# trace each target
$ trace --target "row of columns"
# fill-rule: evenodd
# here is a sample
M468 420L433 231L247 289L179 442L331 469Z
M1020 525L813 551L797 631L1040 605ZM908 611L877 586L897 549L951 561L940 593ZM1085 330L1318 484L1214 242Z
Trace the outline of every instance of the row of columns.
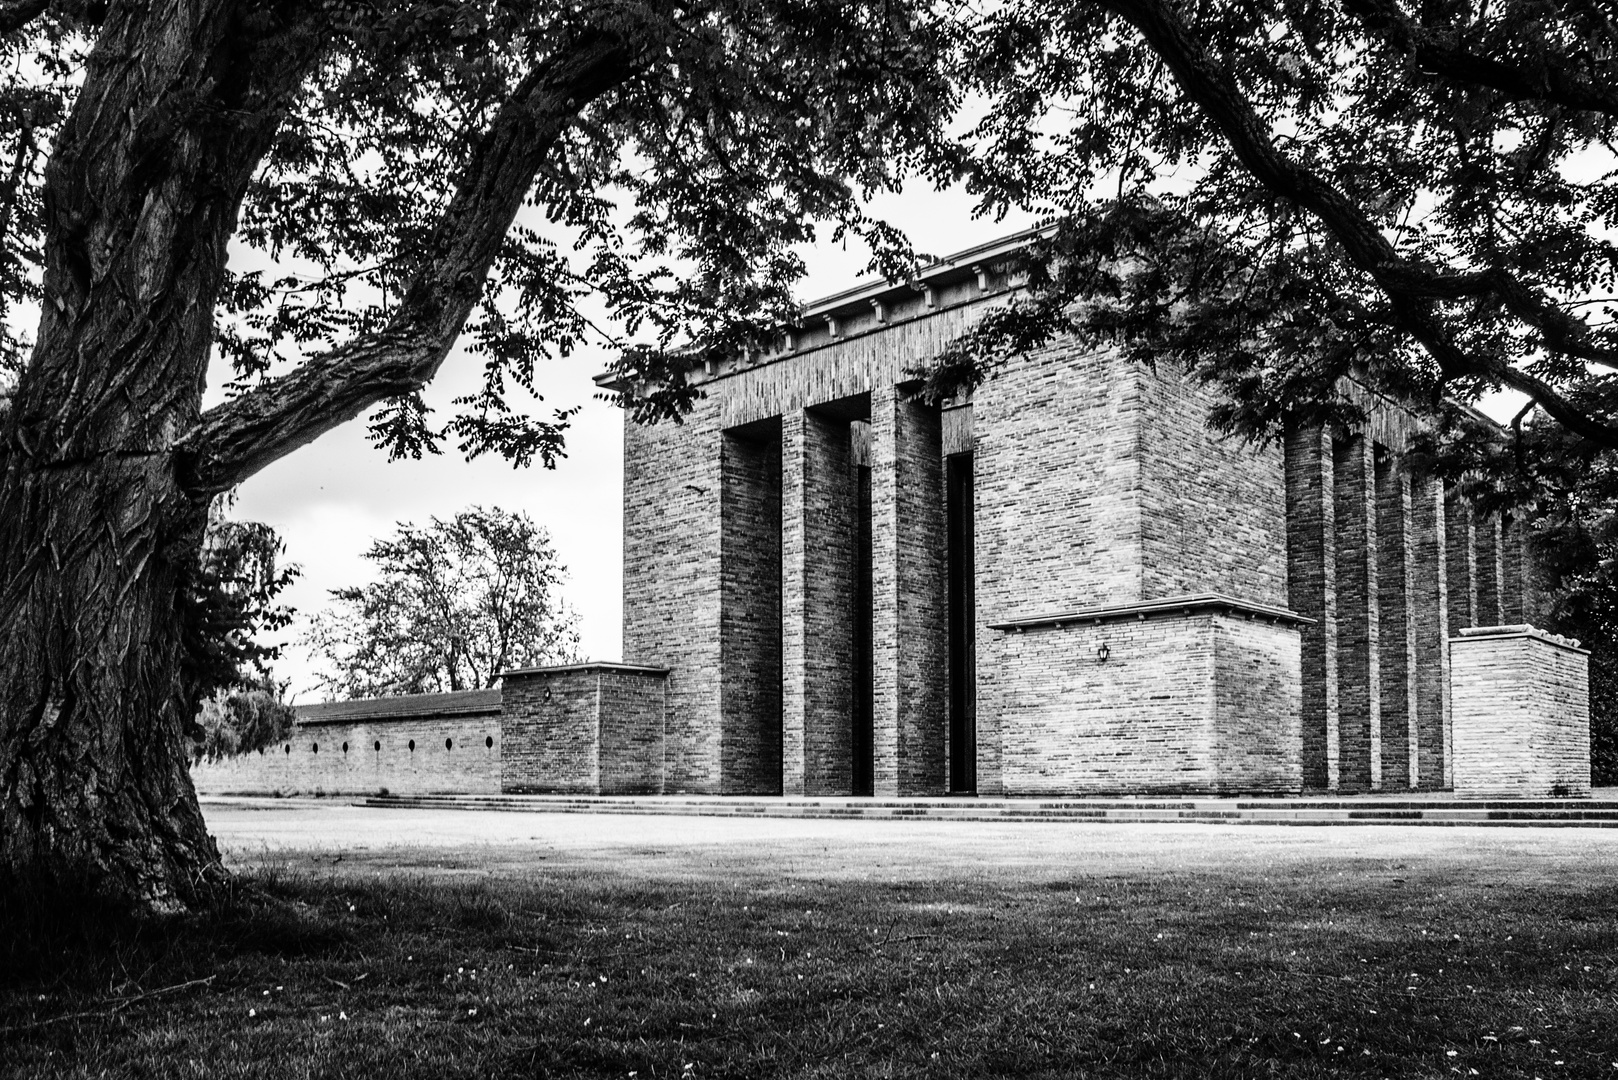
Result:
M767 654L772 644L764 625L775 617L779 669L779 787L786 795L849 795L854 782L853 714L856 694L856 642L859 506L852 423L848 406L796 409L779 422L779 518L761 525L740 512L724 515L725 544L739 559L737 581L723 595L721 624L754 629L728 646L756 658ZM945 771L946 568L940 412L935 408L904 400L895 387L877 387L869 397L870 520L870 668L872 789L877 796L942 793ZM752 742L767 756L771 740L748 733L772 725L770 711L756 694L720 690L726 742ZM745 450L732 454L741 464L723 469L727 507L758 507L765 501L746 493L762 483ZM749 755L727 753L727 790L741 790L765 785ZM770 581L755 552L769 546L762 533L778 528L778 579ZM722 681L753 677L764 664L738 655L736 663L722 663Z
M1360 433L1338 440L1318 426L1289 433L1286 450L1289 606L1314 621L1301 631L1304 785L1317 790L1351 791L1446 788L1451 784L1447 640L1459 628L1524 621L1526 564L1518 531L1495 517L1477 517L1467 502L1447 495L1440 482L1407 473L1397 455Z

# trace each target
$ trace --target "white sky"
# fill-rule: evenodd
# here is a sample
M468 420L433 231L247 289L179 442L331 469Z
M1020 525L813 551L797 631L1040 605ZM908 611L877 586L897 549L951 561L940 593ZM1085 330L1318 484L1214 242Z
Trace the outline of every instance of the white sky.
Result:
M287 647L273 669L279 679L290 679L289 698L305 702L320 700L311 676L321 665L297 645L308 615L326 606L327 590L370 580L371 564L361 556L374 540L394 532L396 522L446 518L474 504L526 512L548 530L569 576L562 596L580 615L581 653L594 660L621 658L622 484L622 413L595 398L592 377L605 368L606 356L599 350L581 350L569 359L553 361L535 382L545 397L544 409L582 405L567 436L567 456L553 471L536 466L517 471L500 459L464 460L449 447L441 457L391 463L367 442L363 419L350 422L262 471L240 487L233 517L271 524L287 544L286 559L301 564L304 574L282 596L300 615L282 637ZM871 210L905 230L918 250L940 257L1013 232L1029 224L1028 219L972 219L972 200L960 192L913 192L876 201ZM810 274L800 287L800 300L812 300L853 285L870 254L853 243L848 249L826 245L804 252ZM449 400L477 383L479 365L453 352L426 396L440 424L450 413Z

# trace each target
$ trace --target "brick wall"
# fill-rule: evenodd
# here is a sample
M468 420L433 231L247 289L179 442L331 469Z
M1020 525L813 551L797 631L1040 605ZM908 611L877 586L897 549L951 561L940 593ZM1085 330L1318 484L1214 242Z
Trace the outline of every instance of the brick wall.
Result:
M1298 791L1302 781L1297 689L1298 641L1296 629L1205 612L1002 633L1005 686L1000 713L1003 785L1008 794L1166 792ZM1103 643L1109 652L1104 663L1096 655Z
M1378 447L1375 456L1375 510L1377 518L1377 602L1380 693L1379 786L1386 791L1413 787L1415 768L1412 755L1419 742L1417 726L1416 648L1412 602L1415 597L1412 489L1409 476L1398 467L1393 455Z
M1146 398L1141 371L1112 351L1088 352L1069 345L1040 350L1008 366L976 390L974 405L978 602L982 623L1028 614L1142 599L1141 517L1139 505L1142 412ZM983 667L994 667L994 657L983 657Z
M1508 626L1467 630L1450 640L1454 786L1457 795L1484 797L1588 796L1590 792L1588 684L1588 653L1569 641L1526 626Z
M1000 723L1019 682L1011 665L1011 640L985 628L990 624L1036 613L1136 600L1141 594L1140 518L1132 496L1139 482L1139 418L1143 396L1129 365L1113 351L1091 352L1061 346L1037 351L1011 364L976 390L973 403L975 524L978 792L1002 794L1005 745Z
M781 598L783 673L780 702L782 725L780 789L790 794L847 795L852 787L852 699L853 695L857 492L851 426L847 421L801 409L782 419Z
M1476 586L1477 599L1473 624L1480 626L1493 626L1506 622L1502 584L1502 532L1499 516L1477 516L1474 530Z
M552 674L511 673L503 680L504 714L507 748L503 762L500 790L510 792L597 793L600 779L599 690L597 674L584 670L562 671Z
M1447 577L1448 626L1452 635L1460 629L1477 625L1478 595L1474 535L1474 517L1469 504L1459 497L1451 495L1445 502L1446 571Z
M225 759L193 761L191 776L199 794L353 795L382 793L409 794L462 792L491 793L499 792L504 737L499 713L473 717L385 719L348 723L299 724L292 738L257 752Z
M1335 478L1330 438L1319 426L1304 426L1287 433L1285 444L1285 481L1288 506L1288 593L1290 609L1313 621L1301 628L1302 728L1305 786L1315 789L1335 788L1337 779L1340 696L1338 642Z
M1139 380L1144 405L1139 426L1141 561L1143 570L1140 599L1218 593L1259 603L1285 606L1287 599L1286 503L1281 449L1221 436L1207 425L1208 414L1217 399L1213 389L1165 362L1154 370L1138 369L1128 374Z
M625 425L623 659L628 662L668 667L665 780L669 792L717 792L721 791L720 689L721 438L717 400L700 401L682 424Z
M1335 485L1338 684L1339 704L1337 789L1350 792L1370 790L1380 780L1378 762L1381 711L1378 594L1377 536L1374 491L1372 442L1361 435L1353 435L1332 445Z
M1408 598L1413 649L1414 691L1417 716L1417 742L1415 787L1431 790L1448 786L1450 724L1448 639L1449 627L1446 524L1443 486L1433 478L1417 477L1410 480L1410 592Z
M902 399L894 387L877 387L871 395L872 509L873 771L876 795L941 795L945 790L947 630L942 422L938 409Z
M1215 646L1214 695L1215 791L1297 793L1302 789L1300 638L1297 626L1221 614L1210 616Z
M599 673L601 752L599 762L600 792L604 794L654 794L663 792L665 687L667 678L661 674L607 670Z
M511 792L580 793L595 794L660 793L663 789L664 753L665 671L631 665L592 664L527 669L506 674L503 680L505 747L499 790Z

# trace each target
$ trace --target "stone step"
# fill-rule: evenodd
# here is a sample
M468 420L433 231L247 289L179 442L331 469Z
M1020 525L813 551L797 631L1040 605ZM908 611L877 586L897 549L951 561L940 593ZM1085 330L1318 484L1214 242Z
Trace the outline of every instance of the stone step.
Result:
M1569 827L1618 827L1618 802L1472 802L1450 799L1391 801L1315 800L1251 803L1234 800L1141 801L1133 800L917 800L737 798L694 798L579 796L384 795L364 799L363 806L393 808L425 808L553 813L594 813L781 818L850 818L876 820L996 821L1061 821L1107 823L1198 822L1211 824L1500 826Z

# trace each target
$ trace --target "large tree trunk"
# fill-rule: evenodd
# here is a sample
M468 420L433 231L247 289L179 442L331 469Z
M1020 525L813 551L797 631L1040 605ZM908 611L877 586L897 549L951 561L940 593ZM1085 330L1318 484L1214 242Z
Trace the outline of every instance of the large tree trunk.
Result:
M0 819L0 862L14 868L30 868L157 911L192 904L224 876L219 857L203 821L189 775L184 730L197 705L186 684L181 591L196 562L206 510L180 493L165 457L108 463L101 461L50 467L12 467L5 478L0 517L14 528L0 563L0 580L8 581L0 626Z
M225 875L188 778L184 729L197 707L188 675L185 606L212 492L186 488L177 441L199 421L218 292L241 198L319 46L292 6L276 8L233 0L157 0L111 5L99 29L80 93L55 143L47 173L42 316L35 350L0 423L0 863L11 872L70 879L151 910L191 904Z

